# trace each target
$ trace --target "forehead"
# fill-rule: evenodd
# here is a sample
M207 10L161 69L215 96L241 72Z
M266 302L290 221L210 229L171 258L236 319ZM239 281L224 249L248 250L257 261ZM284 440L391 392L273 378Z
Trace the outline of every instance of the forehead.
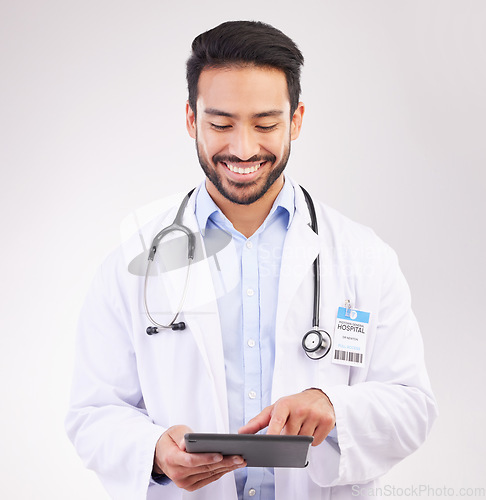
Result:
M290 103L285 73L279 69L263 67L247 66L243 67L229 67L206 69L201 72L198 84L198 94L197 107L199 112L208 109L217 109L235 115L252 115L271 110L290 111Z

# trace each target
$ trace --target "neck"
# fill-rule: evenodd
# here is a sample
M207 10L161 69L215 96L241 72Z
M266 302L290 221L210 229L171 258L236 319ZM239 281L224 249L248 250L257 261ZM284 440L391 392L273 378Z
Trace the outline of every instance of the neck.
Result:
M208 192L213 200L223 213L233 225L233 227L247 238L251 237L262 224L268 215L272 207L274 202L283 186L284 182L284 178L282 174L264 195L255 202L249 205L241 205L230 201L221 194L210 181L206 180L206 187Z

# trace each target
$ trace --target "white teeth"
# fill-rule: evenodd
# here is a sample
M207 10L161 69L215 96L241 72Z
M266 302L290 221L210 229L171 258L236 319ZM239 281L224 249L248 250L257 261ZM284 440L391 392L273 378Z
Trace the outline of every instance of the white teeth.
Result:
M260 168L263 163L260 163L256 165L246 168L238 167L233 165L229 163L225 163L229 170L235 173L244 174L248 174L252 173L256 171Z

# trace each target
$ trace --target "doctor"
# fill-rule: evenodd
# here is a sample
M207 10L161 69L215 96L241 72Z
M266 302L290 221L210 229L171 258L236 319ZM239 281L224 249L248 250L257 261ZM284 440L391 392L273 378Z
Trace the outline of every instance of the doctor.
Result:
M426 372L420 333L411 309L409 291L392 250L369 229L352 222L321 203L316 203L319 234L311 230L309 210L301 187L283 174L290 155L290 143L300 135L305 105L299 101L302 55L294 42L277 29L259 22L228 22L195 38L187 68L189 99L186 108L186 128L196 144L199 161L207 179L192 193L182 219L198 239L196 264L192 265L186 300L180 316L187 327L182 332L168 329L150 337L146 334L147 320L143 305L144 276L129 271L127 265L137 252L135 237L107 259L96 276L80 317L71 405L66 421L67 431L85 465L94 470L113 499L243 499L350 499L353 485L368 486L423 443L437 412ZM185 452L183 437L187 431L256 433L264 428L268 434L310 435L315 436L307 469L248 469L241 458L210 454L194 455ZM302 348L302 336L312 327L313 287L313 264L318 254L321 260L320 327L331 335L334 346L329 356L312 360ZM149 285L149 307L160 322L168 322L182 288L179 270L175 269ZM146 242L173 222L177 206L160 215L142 229ZM207 237L217 231L229 235L230 241L216 263L208 257ZM356 340L362 358L335 355L344 338ZM354 328L352 320L338 319L343 310L368 319L359 323L360 340L344 328Z

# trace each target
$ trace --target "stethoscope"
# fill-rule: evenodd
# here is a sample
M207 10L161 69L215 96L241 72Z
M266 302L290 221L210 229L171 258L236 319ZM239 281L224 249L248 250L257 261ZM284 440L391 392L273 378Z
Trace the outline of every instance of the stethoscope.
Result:
M154 238L150 247L144 283L144 306L147 317L153 326L147 327L146 332L149 335L157 334L163 329L184 330L186 326L184 322L175 322L182 310L188 288L189 278L191 266L194 260L196 241L194 233L186 226L182 222L184 212L190 197L194 189L192 189L185 197L181 203L173 223L160 231ZM147 303L147 285L151 267L159 244L162 238L175 231L183 232L187 236L188 256L188 263L184 288L182 296L175 314L169 324L165 325L161 324L154 320L149 311Z
M182 222L184 212L190 197L194 190L193 188L184 198L180 205L173 223L159 232L154 238L150 247L145 275L144 290L144 306L147 317L152 324L145 330L148 335L158 334L162 329L184 330L186 326L184 322L176 322L182 310L188 288L191 265L194 260L196 241L194 233L186 226ZM160 241L169 234L176 231L181 232L187 236L188 244L188 263L184 288L181 299L172 320L166 325L158 323L150 314L147 303L147 284L150 271ZM331 348L332 342L330 335L319 327L320 289L320 258L318 254L313 264L314 278L314 292L312 328L304 336L302 340L302 346L307 356L311 359L317 360L322 358L328 354ZM301 186L308 208L311 220L310 226L314 232L318 234L317 218L313 201L308 192Z

